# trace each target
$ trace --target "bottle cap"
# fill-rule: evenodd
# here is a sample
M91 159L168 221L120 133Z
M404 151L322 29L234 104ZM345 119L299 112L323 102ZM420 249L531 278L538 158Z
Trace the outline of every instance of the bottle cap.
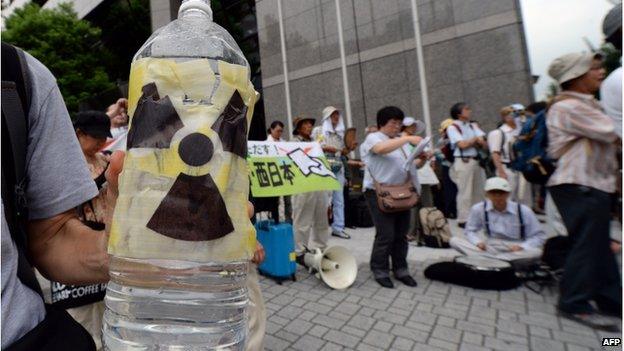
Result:
M178 14L179 18L183 12L194 9L200 10L204 12L212 19L212 10L210 4L208 0L184 0L179 9Z

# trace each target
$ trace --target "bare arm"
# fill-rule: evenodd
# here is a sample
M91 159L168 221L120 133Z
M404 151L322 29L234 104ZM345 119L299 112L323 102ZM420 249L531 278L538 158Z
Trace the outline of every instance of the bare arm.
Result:
M466 149L474 146L477 142L477 137L466 140L459 141L455 144L461 149Z
M376 154L387 154L401 147L405 144L409 142L413 144L418 144L423 139L417 136L400 136L402 137L395 138L380 142L371 148L371 151Z
M507 179L507 176L503 166L503 164L501 160L501 156L500 152L496 151L491 153L491 157L492 155L492 160L496 168L496 172L498 176Z
M109 226L118 193L118 177L123 165L124 152L115 152L111 157L111 162L106 172L108 184L106 196L107 204L106 223L107 231L96 231L89 228L80 221L73 210L48 218L29 222L27 226L29 241L29 252L35 265L43 275L52 280L68 284L84 284L109 281L108 268L109 258L107 250Z
M73 209L66 212L47 219L37 220L29 222L27 227L29 240L29 252L35 265L45 277L58 282L69 284L83 284L103 282L108 281L108 259L107 248L108 236L105 231L95 231L83 224L77 217Z

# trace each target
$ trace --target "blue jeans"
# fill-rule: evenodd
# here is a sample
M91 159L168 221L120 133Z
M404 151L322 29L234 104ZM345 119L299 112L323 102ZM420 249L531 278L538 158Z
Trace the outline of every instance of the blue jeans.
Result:
M344 202L344 196L343 187L346 181L344 167L339 172L335 174L339 183L341 184L340 190L332 191L332 202L333 216L332 231L339 233L343 231L345 227Z

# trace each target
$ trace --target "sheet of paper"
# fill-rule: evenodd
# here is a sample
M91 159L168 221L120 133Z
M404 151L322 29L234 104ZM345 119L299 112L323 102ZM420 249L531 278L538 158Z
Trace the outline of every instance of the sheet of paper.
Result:
M431 138L432 137L428 136L422 140L414 149L414 150L407 159L403 166L404 171L409 171L411 165L417 157L423 153L429 144Z

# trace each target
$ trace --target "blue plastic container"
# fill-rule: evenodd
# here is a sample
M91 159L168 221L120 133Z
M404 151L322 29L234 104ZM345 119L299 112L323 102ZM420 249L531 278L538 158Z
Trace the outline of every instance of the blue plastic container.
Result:
M257 238L263 246L266 254L264 262L258 268L261 274L279 282L289 279L295 280L296 264L295 246L292 225L287 223L282 223L276 224L271 220L263 220L257 222L255 226L257 231Z

